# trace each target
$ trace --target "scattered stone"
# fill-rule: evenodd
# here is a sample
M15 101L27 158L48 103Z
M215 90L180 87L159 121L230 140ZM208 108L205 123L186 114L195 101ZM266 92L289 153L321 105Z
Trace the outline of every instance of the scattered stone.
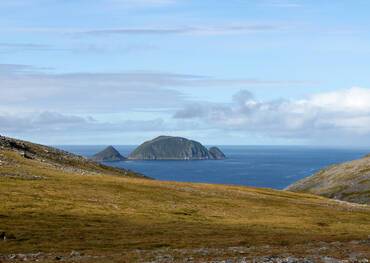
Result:
M323 257L322 260L323 263L342 263L342 261L331 257Z
M29 180L42 180L47 178L43 176L32 175L22 174L1 174L0 176L3 177L11 178L12 179Z
M9 240L13 240L17 238L12 234L8 233L7 233L3 231L1 231L0 234L0 240L4 241Z
M55 260L59 261L63 260L63 256L57 256L56 255Z
M340 247L342 245L341 242L336 241L334 242L329 243L334 246Z
M76 251L71 251L70 256L71 257L81 257L82 254L80 252Z
M184 262L186 263L190 263L194 262L194 258L192 257L189 257L185 258Z
M324 252L328 250L328 247L324 246L325 247L321 247L317 250L320 252Z
M33 157L26 152L21 152L20 155L24 158L29 159L33 159Z
M158 255L155 260L154 262L163 263L170 263L174 262L174 257L171 255Z
M229 247L231 248L227 249L234 253L244 254L248 252L249 249L245 247Z
M22 261L27 261L28 259L27 255L25 254L19 254L17 255L17 259L18 259Z

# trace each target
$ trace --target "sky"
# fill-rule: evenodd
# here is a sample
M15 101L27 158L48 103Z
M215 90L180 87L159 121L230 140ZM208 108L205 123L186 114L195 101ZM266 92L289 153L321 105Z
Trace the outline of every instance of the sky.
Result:
M370 146L370 18L368 14L370 2L365 0L164 0L0 0L0 134L46 144L58 145L62 144L127 145L137 144L160 135L184 136L206 144L225 145L273 145Z

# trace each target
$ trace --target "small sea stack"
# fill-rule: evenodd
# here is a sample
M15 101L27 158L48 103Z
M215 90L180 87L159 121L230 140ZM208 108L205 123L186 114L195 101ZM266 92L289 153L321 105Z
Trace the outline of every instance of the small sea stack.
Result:
M212 159L217 160L222 160L226 159L226 157L224 153L217 147L212 147L209 149L209 153L212 158Z
M91 160L98 162L112 162L123 161L127 159L119 153L113 146L108 146L107 148L91 157Z

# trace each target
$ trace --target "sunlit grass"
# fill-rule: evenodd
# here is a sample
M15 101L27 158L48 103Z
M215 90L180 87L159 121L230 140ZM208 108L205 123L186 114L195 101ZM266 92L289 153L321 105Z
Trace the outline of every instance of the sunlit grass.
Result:
M7 158L14 160L12 164L0 167L0 175L23 174L40 176L44 179L32 180L0 176L0 230L14 234L17 239L3 242L0 247L0 253L6 253L40 251L63 251L78 250L100 252L111 252L137 248L148 249L165 247L176 248L205 247L217 247L266 244L286 245L316 241L341 241L366 238L370 232L370 210L365 206L352 206L338 204L334 201L317 196L264 189L217 185L165 182L108 175L84 175L65 172L48 166L38 161L21 158L16 153L6 152Z

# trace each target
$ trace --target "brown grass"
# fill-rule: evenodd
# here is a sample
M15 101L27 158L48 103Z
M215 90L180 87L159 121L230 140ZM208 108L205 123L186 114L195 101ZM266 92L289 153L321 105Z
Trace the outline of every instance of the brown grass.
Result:
M370 231L370 209L366 206L343 204L317 196L264 189L218 185L165 182L105 175L83 175L64 172L48 166L36 160L25 159L12 152L1 152L13 163L0 166L0 230L14 234L16 239L1 243L0 254L31 252L59 252L75 250L97 253L113 253L128 249L219 247L259 245L282 245L287 246L317 241L345 241L357 239L366 239ZM42 176L41 180L28 180L27 177L11 178L9 174Z

